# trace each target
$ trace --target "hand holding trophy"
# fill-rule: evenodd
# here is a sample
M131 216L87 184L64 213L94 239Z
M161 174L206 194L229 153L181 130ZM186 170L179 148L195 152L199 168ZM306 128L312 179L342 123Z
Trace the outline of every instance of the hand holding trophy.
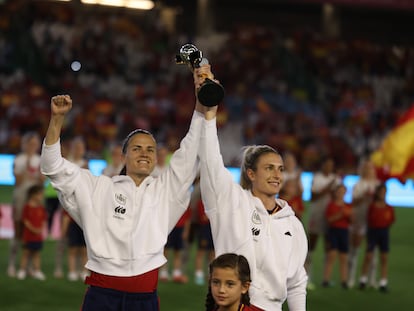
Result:
M223 100L224 96L224 90L223 86L215 82L208 78L206 78L204 82L198 90L197 93L197 97L200 103L205 106L210 107L216 106ZM202 56L202 52L194 45L190 44L186 44L181 47L180 52L176 56L176 64L185 64L189 65L190 69L197 68L204 64L208 64L208 60Z

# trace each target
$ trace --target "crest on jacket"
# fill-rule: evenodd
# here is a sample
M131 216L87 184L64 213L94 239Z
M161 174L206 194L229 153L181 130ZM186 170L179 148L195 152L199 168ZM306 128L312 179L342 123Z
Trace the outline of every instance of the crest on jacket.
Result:
M119 204L124 205L126 204L126 198L123 194L119 193L115 193L115 199Z
M252 214L252 223L256 224L260 224L262 223L259 213L255 210L254 210Z

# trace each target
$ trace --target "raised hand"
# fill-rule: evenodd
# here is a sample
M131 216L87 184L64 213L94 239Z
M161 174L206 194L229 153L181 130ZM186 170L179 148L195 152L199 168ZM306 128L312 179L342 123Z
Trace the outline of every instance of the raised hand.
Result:
M199 89L207 78L217 83L219 83L219 81L215 79L213 74L211 71L211 67L209 64L205 64L199 67L195 68L194 67L193 76L196 95ZM204 114L206 119L209 120L215 118L217 113L217 106L208 107L201 104L197 97L196 110Z
M52 115L59 115L63 116L71 110L72 106L72 100L70 96L68 95L58 95L51 98L51 109Z

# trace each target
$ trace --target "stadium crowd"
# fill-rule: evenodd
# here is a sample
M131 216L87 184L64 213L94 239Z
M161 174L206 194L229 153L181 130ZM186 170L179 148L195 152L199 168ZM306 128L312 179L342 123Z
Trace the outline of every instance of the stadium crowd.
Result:
M185 88L191 76L187 68L174 64L174 57L182 44L194 41L211 61L215 71L227 91L218 116L224 160L228 166L237 163L240 146L244 144L268 144L283 152L291 151L304 170L316 170L321 155L333 156L344 173L354 173L360 158L376 149L399 115L413 100L414 51L407 46L386 46L365 40L328 39L316 31L306 30L284 33L275 28L247 25L232 26L226 33L213 35L207 40L192 40L187 35L169 32L155 12L147 17L102 11L78 11L66 5L14 4L6 4L1 14L0 33L0 84L1 94L0 153L16 153L19 149L22 135L31 129L43 134L47 125L50 96L56 93L70 93L74 101L81 103L72 114L64 134L68 138L81 135L85 137L90 157L103 157L109 146L134 128L140 127L151 130L159 141L165 142L171 138L182 137L191 114L192 94ZM79 71L71 71L71 62L78 60L81 66Z

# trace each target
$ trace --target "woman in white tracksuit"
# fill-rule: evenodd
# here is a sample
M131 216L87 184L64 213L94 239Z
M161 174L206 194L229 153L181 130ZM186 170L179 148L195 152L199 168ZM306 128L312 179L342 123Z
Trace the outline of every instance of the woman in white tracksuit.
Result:
M168 168L156 178L149 176L156 163L156 143L154 137L147 131L137 130L128 135L123 146L126 165L121 175L112 177L102 175L98 177L91 174L90 170L82 169L62 157L59 139L65 116L71 109L73 100L67 95L60 95L52 98L50 123L43 145L41 160L41 172L49 177L53 186L58 192L62 205L83 230L87 246L88 260L86 266L92 273L84 282L89 285L82 307L83 311L95 310L108 311L132 310L159 311L159 306L157 293L158 269L167 262L162 252L169 233L188 206L190 198L190 190L198 171L198 162L197 155L203 118L204 108L197 102L188 133L181 142L180 147L173 155ZM197 89L205 79L198 74L198 70L209 70L209 66L205 65L206 69L194 69L194 85Z
M250 146L245 149L242 167L241 185L234 182L231 174L225 167L220 153L215 116L216 110L212 109L206 116L204 123L199 152L201 164L200 178L202 197L211 225L216 256L225 253L230 252L244 255L248 259L252 274L252 282L249 290L252 306L268 311L281 311L283 302L287 299L289 311L299 311L306 310L306 291L307 277L304 267L308 244L304 228L286 201L275 198L279 191L282 184L283 170L283 161L280 155L272 148L268 146Z

